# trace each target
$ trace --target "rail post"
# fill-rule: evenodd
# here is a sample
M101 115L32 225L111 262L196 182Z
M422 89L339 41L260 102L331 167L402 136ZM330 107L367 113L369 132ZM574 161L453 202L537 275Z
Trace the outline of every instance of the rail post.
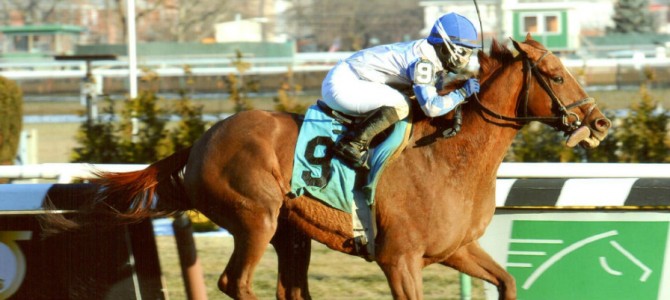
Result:
M174 216L173 227L180 263L185 288L188 299L193 300L206 300L207 296L204 281L202 268L198 258L195 243L193 237L193 231L190 219L185 213L180 213Z
M472 296L472 290L471 277L463 273L460 273L460 287L461 295L460 299L463 300L471 300Z

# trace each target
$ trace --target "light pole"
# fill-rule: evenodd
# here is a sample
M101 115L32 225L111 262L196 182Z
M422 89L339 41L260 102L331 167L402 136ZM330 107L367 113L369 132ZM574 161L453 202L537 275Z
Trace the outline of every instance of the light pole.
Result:
M127 44L128 48L127 50L128 54L129 66L129 88L130 86L129 94L131 99L136 98L138 94L137 77L137 63L136 40L135 4L135 0L127 0L127 35L128 39Z

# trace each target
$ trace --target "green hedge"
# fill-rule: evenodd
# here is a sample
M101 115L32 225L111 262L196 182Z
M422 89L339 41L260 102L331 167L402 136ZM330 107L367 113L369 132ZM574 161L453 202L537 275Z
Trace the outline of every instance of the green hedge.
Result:
M23 104L23 93L15 82L4 77L0 77L0 164L3 165L13 164L16 157L19 144L20 135L22 128Z

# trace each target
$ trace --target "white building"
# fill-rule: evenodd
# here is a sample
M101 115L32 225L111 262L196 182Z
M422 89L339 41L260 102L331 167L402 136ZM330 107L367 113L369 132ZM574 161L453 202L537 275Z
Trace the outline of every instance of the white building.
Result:
M612 17L616 0L593 0L589 1L561 0L487 0L478 2L481 19L481 27L487 44L493 36L500 41L511 37L515 39L523 39L527 31L552 50L561 51L571 51L580 47L581 38L586 35L600 35L604 33L606 28L613 25ZM478 15L473 1L424 0L419 3L425 8L426 27L428 31L435 20L444 13L451 12L457 12L469 18L479 27Z

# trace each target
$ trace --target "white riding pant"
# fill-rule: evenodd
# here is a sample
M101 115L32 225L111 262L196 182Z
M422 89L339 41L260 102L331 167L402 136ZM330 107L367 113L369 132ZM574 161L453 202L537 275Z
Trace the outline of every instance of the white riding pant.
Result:
M394 107L400 120L408 116L410 107L410 99L397 90L385 84L381 83L373 82L362 79L352 70L348 63L341 61L328 73L322 84L322 100L332 109L348 114L356 116L361 116L365 115L369 112L382 106L387 106Z

